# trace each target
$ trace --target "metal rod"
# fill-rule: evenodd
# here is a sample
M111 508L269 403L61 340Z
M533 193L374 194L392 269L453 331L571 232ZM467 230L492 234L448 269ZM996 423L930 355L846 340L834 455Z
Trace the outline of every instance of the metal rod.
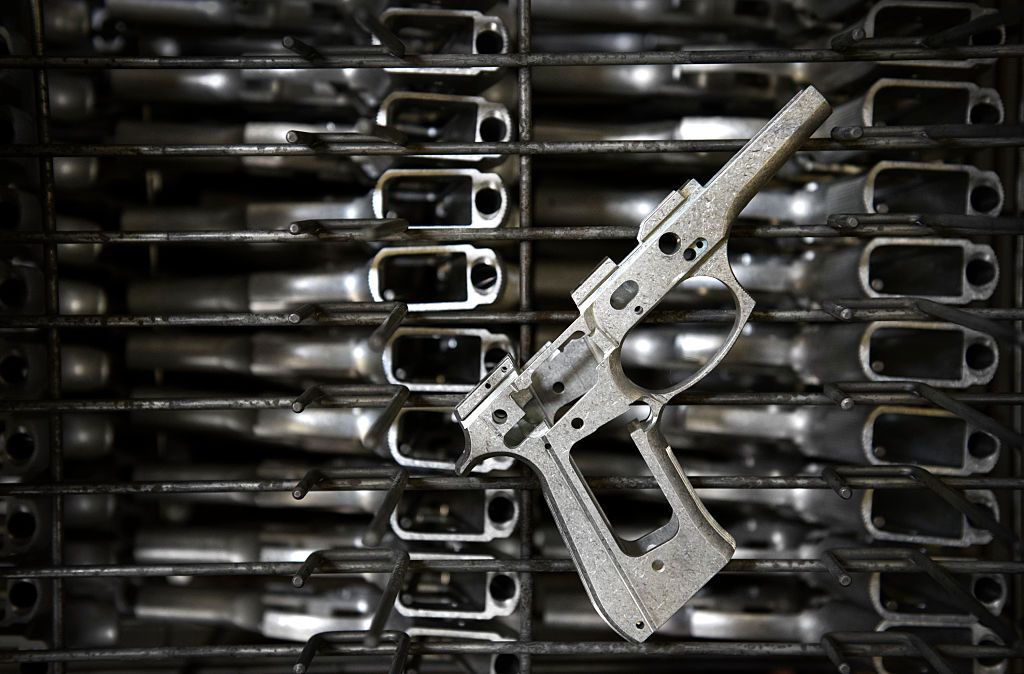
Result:
M155 315L1 316L0 328L146 328L169 327L289 327L299 324L292 319L293 312L273 313L224 312L220 313ZM839 317L823 309L784 309L754 310L750 322L791 323L816 323L912 320L931 320L930 314L913 306L888 306L881 302L874 307L867 302L848 309L850 314ZM571 311L475 311L471 312L425 312L407 315L402 324L478 324L568 323L575 317ZM734 313L729 310L699 310L665 310L652 312L648 319L649 323L733 323ZM317 317L316 324L326 326L379 326L385 313L355 311ZM967 315L992 321L1016 321L1024 319L1024 308L962 308Z
M935 48L923 47L892 47L846 51L831 49L791 49L767 48L646 51L621 53L596 52L556 53L452 54L407 55L403 58L373 53L332 54L313 62L299 56L279 55L172 57L76 56L0 56L0 69L54 68L65 69L141 69L164 68L189 69L249 69L421 68L425 67L462 68L485 67L520 67L663 64L804 63L921 60L947 60L1017 58L1024 56L1024 44Z
M512 154L519 155L640 154L723 152L734 153L746 143L746 139L696 140L515 141L509 142L434 142L410 144L401 146L388 143L329 143L313 146L293 144L204 144L196 145L138 144L80 144L76 143L0 145L0 156L13 157L156 157L160 158L203 157L295 156L391 156ZM980 149L1024 146L1024 134L1002 135L986 137L964 136L934 139L921 134L909 134L904 136L872 137L844 140L812 138L801 146L802 151L897 150L948 148L965 148Z
M296 399L287 397L253 398L249 397L183 398L141 398L57 400L12 400L0 401L0 412L119 412L142 411L249 409L291 409ZM671 400L674 404L753 405L834 405L834 401L825 393L754 392L702 393L689 391L679 394ZM386 407L395 398L391 392L383 392L379 395L366 393L348 395L338 392L317 404L323 408L337 408ZM851 392L849 396L856 404L883 405L920 405L926 403L918 395L907 392ZM1010 405L1024 404L1024 394L992 392L959 393L951 398L970 404ZM409 406L451 408L464 398L459 394L416 394L409 397Z
M0 484L0 496L32 496L62 494L113 494L158 496L168 494L246 492L292 492L297 488L295 479L267 479L259 480L213 480L28 484ZM695 488L750 489L833 489L822 476L745 476L695 476L688 479ZM460 491L490 489L538 489L539 485L533 477L487 478L469 478L450 476L415 476L409 478L404 491ZM892 475L851 475L843 477L844 484L855 489L922 489L927 487L911 477ZM944 477L941 482L954 489L997 489L1024 490L1024 477ZM334 478L326 482L303 485L310 491L352 490L388 490L393 482L392 477L353 477L348 479ZM654 489L658 486L653 477L596 477L587 481L594 491Z
M668 657L699 657L708 656L762 658L766 657L803 658L819 658L825 655L820 645L803 643L744 641L687 641L635 644L622 641L570 642L530 641L526 642L442 641L418 641L410 644L410 655L443 654L525 654L563 656L576 655ZM122 660L128 661L186 659L191 661L207 658L280 657L297 657L304 646L296 645L258 645L71 649L55 651L0 651L0 662L36 662ZM1024 657L1024 641L1009 648L995 645L979 645L937 644L934 649L947 657L964 659L991 658L999 659ZM905 644L860 643L851 641L843 644L845 654L855 657L881 657L914 656L918 651ZM384 644L374 647L354 643L331 645L331 655L392 655L395 647Z
M508 242L533 241L634 240L638 229L633 226L597 225L581 227L537 227L483 230L459 228L414 229L398 234L371 236L358 232L330 231L293 234L283 229L279 231L167 231L127 232L61 231L50 234L37 231L0 232L0 243L31 243L158 244L303 243L339 243L371 241L415 243L422 242ZM878 223L869 215L857 216L858 224L852 227L838 227L834 225L758 225L739 222L734 227L732 236L764 238L817 237L931 236L939 232L970 233L980 235L1021 234L1024 230L1024 219L981 216L963 216L964 220L937 220L924 216L909 216L904 223ZM919 219L924 224L911 224Z
M520 141L532 141L533 119L532 69L527 67L517 70L518 98L518 128ZM533 231L533 157L521 154L519 162L519 230ZM532 294L534 247L531 239L523 238L519 244L519 311L529 311L532 307ZM532 559L533 537L533 500L530 491L524 489L518 493L519 517L519 558L525 560ZM520 573L519 622L518 640L529 641L533 638L533 593L534 579L530 572ZM531 0L517 0L518 54L529 54L531 50L532 29L531 14ZM522 323L519 332L519 356L524 364L532 354L533 323ZM526 674L533 672L530 654L518 654L518 664L514 670ZM529 477L529 469L521 463L518 467L522 475Z
M42 223L42 230L49 240L43 244L43 267L45 287L45 309L47 317L53 318L59 315L59 270L57 245L51 239L56 230L55 178L52 157L39 157ZM52 400L60 399L62 370L59 326L51 324L47 330L47 393ZM38 68L35 73L38 142L43 145L50 145L50 109L48 75L45 68ZM48 416L50 479L58 484L62 481L64 472L62 418L56 410ZM52 526L50 531L51 561L58 566L63 563L64 536L64 510L63 495L53 494L51 509ZM64 588L61 579L54 579L52 589L51 642L54 649L61 649L64 644ZM32 49L35 57L45 58L44 18L42 0L30 0L32 27ZM55 674L60 674L64 669L63 663L57 663L54 668Z
M266 562L165 564L159 565L135 564L44 567L0 568L0 578L97 578L104 577L131 578L185 576L240 577L251 576L270 576L293 577L305 570L307 578L328 575L390 572L396 565L392 559L326 559L319 560L315 569L302 568L308 562ZM576 568L571 559L534 559L414 559L409 562L409 571L413 573L425 571L455 573L576 573ZM806 573L830 573L828 565L820 560L806 559L732 559L720 573L733 574ZM939 568L955 574L1024 574L1024 562L949 559L935 562ZM849 572L919 573L923 570L911 560L880 556L843 559L843 568Z

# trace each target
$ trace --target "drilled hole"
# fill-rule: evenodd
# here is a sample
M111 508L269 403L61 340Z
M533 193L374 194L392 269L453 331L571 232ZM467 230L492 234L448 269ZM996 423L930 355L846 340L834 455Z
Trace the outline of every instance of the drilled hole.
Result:
M679 236L671 232L663 234L659 239L658 243L660 251L667 255L675 254L679 249L681 243Z
M980 459L988 458L995 454L998 448L998 444L995 438L987 433L979 431L971 433L968 439L967 448L971 456Z
M974 343L967 348L965 355L967 366L974 370L984 370L995 363L995 352L988 346L981 343Z
M565 388L564 384L561 382L555 382L552 386L552 390L557 394L561 394L564 392Z
M513 654L500 654L495 657L493 664L494 674L518 674L520 670L519 660L517 656Z
M977 185L970 190L970 203L973 209L980 213L990 213L999 207L1000 200L998 191L992 187L985 185Z
M692 248L686 248L683 253L683 258L687 261L691 261L695 259L696 255L696 251Z
M654 560L652 563L652 569L657 572L663 571L665 567L665 563L661 560Z
M983 286L993 281L996 275L996 270L994 264L987 260L979 258L969 261L965 270L965 276L970 284L976 286Z
M998 124L1000 119L1000 110L995 106L988 103L979 103L971 108L969 115L970 122L973 124Z
M491 188L482 188L476 194L474 200L477 210L486 217L490 217L497 213L501 206L502 200L501 194L498 190Z
M497 281L497 271L495 267L483 262L478 262L471 267L470 277L472 285L479 291L484 292L489 290L494 287Z
M492 598L498 601L506 601L512 598L515 594L516 587L515 582L510 576L503 574L497 574L491 580L489 586L489 592Z
M491 521L499 524L503 524L512 520L515 514L515 507L513 502L508 497L502 496L495 496L490 501L487 509L488 517Z
M973 586L973 593L978 600L987 603L995 602L1003 598L1003 587L993 578L984 576L976 579Z
M494 117L490 117L483 119L480 123L480 137L485 142L500 142L505 138L507 131L506 124L501 119Z
M577 417L572 419L571 424L572 428L578 430L583 428L584 422L582 418Z
M4 280L0 285L0 303L10 308L19 308L23 306L27 300L28 290L27 284L20 278L12 277Z
M618 286L609 299L610 304L615 310L620 310L626 307L637 295L639 291L639 286L637 282L633 280L627 280Z
M8 591L8 599L10 603L16 610L29 612L35 605L38 599L38 591L35 585L26 581L19 581L12 584Z
M25 383L28 378L28 363L26 359L17 354L9 354L0 361L0 378L5 383L9 385L19 385Z
M26 511L18 511L13 513L7 518L6 527L12 538L18 541L26 541L32 538L36 531L37 525L35 516L31 513Z
M495 423L504 423L507 419L508 416L506 411L502 409L497 409L492 412L492 417Z
M35 450L35 444L34 437L27 433L17 432L9 435L5 444L5 450L8 456L13 460L17 462L24 462L29 460L33 457Z
M475 40L476 52L479 54L497 54L502 53L504 46L504 42L500 33L490 30L480 31Z

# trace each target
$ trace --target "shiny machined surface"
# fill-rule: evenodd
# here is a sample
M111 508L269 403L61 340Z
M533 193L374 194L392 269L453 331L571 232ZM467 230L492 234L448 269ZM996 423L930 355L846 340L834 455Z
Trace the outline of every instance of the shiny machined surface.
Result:
M1024 279L1021 233L1021 22L1013 0L52 0L0 2L0 512L0 672L398 672L487 674L676 671L1012 674L1022 670L1021 331ZM566 462L534 474L509 446L457 474L480 445L464 435L457 408L470 390L545 362L562 367L586 353L608 365L629 395L583 395L585 376L532 383ZM766 171L749 170L758 190L724 188L718 172L736 177L734 156L789 100L813 86L833 110ZM686 280L654 262L678 258L658 248L658 212L675 209L706 243ZM736 550L704 566L680 523L690 514ZM682 186L736 207L711 218L663 200ZM575 489L567 527L541 503L564 473ZM639 286L621 310L598 298L604 286L620 305L633 288L593 278L617 260ZM573 559L605 551L611 561L581 574ZM588 334L552 357L567 324ZM626 593L595 592L593 579L610 579ZM658 251L630 267L637 245Z

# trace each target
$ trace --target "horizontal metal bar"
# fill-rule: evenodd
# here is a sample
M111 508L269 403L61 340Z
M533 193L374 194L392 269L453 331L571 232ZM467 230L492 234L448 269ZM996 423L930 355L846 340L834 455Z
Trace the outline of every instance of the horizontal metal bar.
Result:
M153 315L0 316L0 328L17 328L22 329L52 327L69 328L146 328L169 327L285 327L299 325L309 327L310 323L293 321L293 312L277 313L224 312L220 313ZM820 309L786 309L756 310L751 315L751 322L780 323L818 323L921 320L935 320L932 316L914 308L858 306L849 308L849 318L838 318L833 314ZM523 312L444 312L409 314L402 324L482 324L569 323L578 315L568 311L527 311ZM728 310L671 310L652 312L648 319L649 323L733 323L735 314ZM321 316L312 323L325 326L375 326L381 323L384 312L363 312L355 311ZM1024 308L988 308L960 309L971 316L989 320L1011 321L1024 320Z
M243 409L291 409L295 399L291 397L266 397L262 398L242 397L183 397L177 398L64 399L58 400L0 400L0 412L60 412L64 411L105 412ZM835 401L824 393L753 392L702 393L689 391L674 397L671 401L676 404L704 404L727 405L742 404L765 405L836 405ZM345 394L342 386L318 403L320 407L332 408L385 407L394 396L383 387L378 395L374 386L364 386L359 394ZM920 397L908 392L852 392L847 397L857 404L884 405L910 405L927 403ZM1024 393L968 392L954 395L954 399L969 404L1014 405L1024 404ZM418 407L453 407L463 400L462 394L414 394L409 397L408 405Z
M180 69L247 69L333 69L337 68L508 67L674 64L790 63L988 59L1024 56L1024 44L932 48L915 46L852 50L756 48L743 49L651 51L616 53L607 52L407 55L402 57L363 53L340 55L324 55L324 59L313 61L290 55L209 56L193 57L57 56L30 56L24 55L0 57L0 68L119 69L175 68Z
M158 495L167 494L246 492L290 492L295 489L298 479L268 479L254 480L203 480L181 481L60 483L52 484L0 484L0 496L36 496L84 494ZM752 489L833 489L823 477L808 475L783 477L767 476L693 476L688 479L696 488ZM485 478L447 476L420 476L409 478L405 491L460 491L490 489L540 489L533 477ZM844 484L855 489L925 489L920 481L904 476L852 476L844 476ZM941 480L948 486L958 489L1024 489L1024 478L978 477L945 477ZM587 482L596 491L660 488L653 477L595 477ZM381 477L354 477L346 479L333 479L330 486L315 487L312 491L351 490L388 490L392 479Z
M746 143L747 139L695 140L528 141L522 142L435 142L401 145L385 143L352 143L309 146L290 144L211 144L189 145L129 144L40 144L0 145L0 157L144 157L167 158L196 157L302 156L347 156L498 155L547 155L736 152ZM900 150L943 148L973 148L980 149L1024 146L1024 135L1004 135L981 137L930 138L919 134L894 137L873 137L838 141L820 138L810 139L800 147L803 151Z
M304 565L300 562L249 562L243 563L141 564L44 567L0 567L0 578L86 578L109 577L128 578L190 576L240 577L249 576L294 576ZM572 573L577 571L571 559L455 559L411 560L410 572L428 571L455 573L492 572L515 573ZM821 561L810 559L732 559L720 573L735 574L790 573L828 573L827 565ZM1024 562L971 560L949 560L935 563L951 573L979 573L1024 574ZM848 572L912 573L921 570L907 559L870 558L843 560L843 568ZM388 560L328 561L310 576L390 572L395 565Z
M654 658L714 656L744 658L782 657L825 657L820 644L749 641L680 641L636 644L623 641L573 642L529 641L470 641L414 640L410 647L410 655L479 654L525 654L555 656L638 656ZM264 657L297 657L303 648L301 644L289 645L238 645L76 649L0 652L0 662L113 661L156 661L182 659L194 662L205 659L232 659ZM938 653L953 658L1024 658L1024 641L1009 648L993 645L979 645L935 644ZM843 642L844 654L850 657L894 656L916 656L916 651L905 645ZM395 647L386 644L370 647L357 643L332 645L330 655L392 655Z
M377 236L355 231L301 232L295 235L283 229L278 231L156 231L138 232L58 231L50 233L39 231L0 232L0 243L40 244L45 243L132 244L203 244L327 242L357 242L372 241L414 243L427 242L467 242L488 243L563 240L629 240L637 238L637 227L627 226L597 225L582 227L543 227L496 229L441 228L410 230L402 233ZM1024 227L1024 220L1016 218L997 218L981 216L970 216L975 224L969 228L942 227L926 224L864 224L845 228L828 225L756 225L737 223L733 229L733 237L781 238L790 237L824 237L929 236L939 232L958 231L981 235L1006 234L1020 234Z

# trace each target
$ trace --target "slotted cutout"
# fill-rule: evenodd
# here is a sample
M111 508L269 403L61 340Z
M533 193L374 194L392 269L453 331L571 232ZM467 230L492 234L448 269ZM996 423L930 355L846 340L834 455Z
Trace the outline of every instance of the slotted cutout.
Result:
M722 349L732 326L722 323L659 324L650 320L653 309L625 335L621 349L621 360L623 372L634 384L653 391L671 388L687 380ZM696 276L685 280L670 291L656 308L672 306L690 309L735 309L731 293L725 285L716 279L704 276Z
M672 537L678 529L678 522L664 493L660 488L639 490L590 490L591 496L601 512L620 549L630 556L641 556ZM578 474L587 482L599 477L631 477L650 476L650 471L639 450L628 436L627 424L638 415L631 413L612 421L576 443L571 449L570 458ZM615 438L618 442L611 442L609 438Z

